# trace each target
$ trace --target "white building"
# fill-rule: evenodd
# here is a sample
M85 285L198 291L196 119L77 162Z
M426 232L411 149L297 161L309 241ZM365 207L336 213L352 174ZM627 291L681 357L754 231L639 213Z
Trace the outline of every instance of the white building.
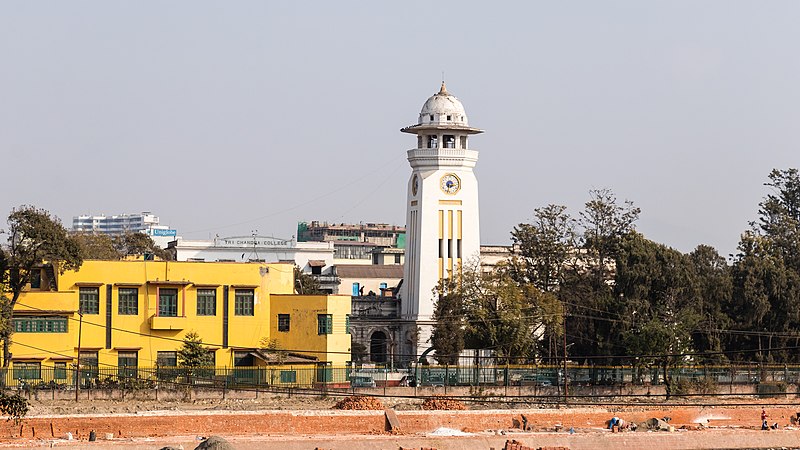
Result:
M405 353L418 355L430 347L433 307L433 291L440 280L451 277L458 271L461 264L471 258L478 258L480 249L478 186L473 170L478 158L478 152L469 148L468 137L483 131L469 126L466 113L460 101L448 92L443 82L441 89L424 103L417 124L403 128L403 132L417 135L417 147L407 152L412 171L408 184L407 219L407 241L405 259L404 281L401 294L401 319L406 322L402 345Z
M339 281L333 272L334 251L333 242L300 242L267 236L251 236L217 237L212 240L187 240L179 238L169 243L167 250L171 252L176 261L227 261L231 262L252 261L275 262L292 262L306 273L315 275L321 285L322 289L331 293L337 293Z
M102 215L82 215L73 217L72 230L78 232L100 233L114 236L123 234L127 232L141 232L150 236L159 247L165 248L169 242L177 238L177 231L159 223L161 219L150 212L146 211L139 214L125 214L108 216Z

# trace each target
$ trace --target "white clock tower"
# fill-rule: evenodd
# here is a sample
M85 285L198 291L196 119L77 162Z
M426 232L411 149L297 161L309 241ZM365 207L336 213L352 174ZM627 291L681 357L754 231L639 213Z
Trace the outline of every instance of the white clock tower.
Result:
M483 133L480 129L469 127L464 108L460 101L448 92L443 81L440 91L428 99L423 106L417 124L406 127L400 131L417 135L417 147L407 152L412 171L408 186L407 217L407 238L402 297L402 319L405 323L403 354L418 355L430 347L434 295L433 291L440 280L451 277L458 271L461 264L479 256L480 244L479 223L478 186L473 170L478 158L478 151L469 149L468 140L469 135Z

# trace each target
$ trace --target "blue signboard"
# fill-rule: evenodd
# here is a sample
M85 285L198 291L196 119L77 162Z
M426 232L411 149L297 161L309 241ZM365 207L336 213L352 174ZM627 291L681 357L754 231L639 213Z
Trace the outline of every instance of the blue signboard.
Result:
M174 237L177 235L177 231L173 229L151 229L150 232L151 236L165 236Z

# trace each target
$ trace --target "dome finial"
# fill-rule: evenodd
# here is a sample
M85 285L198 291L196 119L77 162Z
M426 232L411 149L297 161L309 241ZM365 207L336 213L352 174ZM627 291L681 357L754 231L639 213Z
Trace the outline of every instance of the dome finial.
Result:
M449 95L449 94L446 88L445 82L443 79L441 85L440 90L438 93L438 95Z

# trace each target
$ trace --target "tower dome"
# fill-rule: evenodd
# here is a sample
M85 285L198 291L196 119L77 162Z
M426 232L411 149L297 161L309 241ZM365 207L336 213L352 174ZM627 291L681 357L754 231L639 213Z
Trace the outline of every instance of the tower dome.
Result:
M451 124L464 126L468 125L467 117L463 106L459 99L449 93L443 81L439 92L427 99L422 108L420 114L418 124Z

